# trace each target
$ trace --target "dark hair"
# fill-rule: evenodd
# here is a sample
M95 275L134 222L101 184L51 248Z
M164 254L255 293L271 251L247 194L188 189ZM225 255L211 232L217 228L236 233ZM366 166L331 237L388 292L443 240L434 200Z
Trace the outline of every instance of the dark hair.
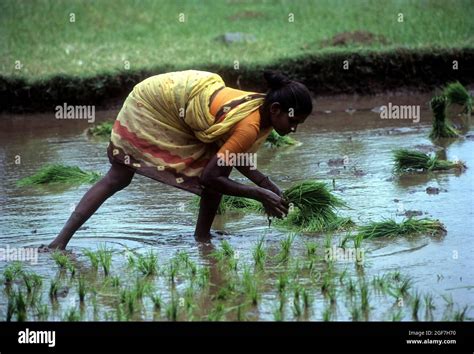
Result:
M268 86L268 90L266 94L265 100L263 105L265 109L275 102L279 102L283 110L288 110L293 107L295 115L309 115L312 111L313 107L310 93L307 87L301 83L290 79L282 73L276 71L266 70L263 74Z

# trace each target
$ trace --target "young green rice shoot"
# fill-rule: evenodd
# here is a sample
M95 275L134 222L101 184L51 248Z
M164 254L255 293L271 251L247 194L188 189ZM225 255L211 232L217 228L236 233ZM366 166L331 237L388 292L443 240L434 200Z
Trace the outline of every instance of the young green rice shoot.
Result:
M258 289L258 284L254 274L251 273L249 267L245 265L242 275L242 280L243 288L244 292L254 306L258 304L260 296Z
M305 244L306 248L306 253L307 257L311 259L312 258L315 256L316 256L317 248L318 247L317 243L310 241Z
M52 253L52 258L61 269L65 269L69 267L70 261L67 255L60 251L56 251Z
M99 257L97 252L94 252L88 249L86 249L85 251L84 249L84 254L88 257L91 263L92 268L96 271L98 270L99 264Z
M150 298L154 306L155 311L156 310L160 310L162 306L163 302L161 296L158 294L152 294L151 293Z
M65 315L64 320L65 321L71 322L75 322L80 321L80 316L75 307L73 307L68 310Z
M169 321L176 321L178 316L178 311L179 301L177 297L175 292L173 290L172 295L170 301L167 306L166 309L166 315Z
M87 289L86 288L85 278L83 276L79 276L78 283L78 289L79 299L82 304L84 301Z
M466 314L469 307L468 305L465 305L462 310L456 310L454 314L453 315L453 320L457 322L461 322L465 321L466 317Z
M4 283L7 284L11 284L23 274L23 266L21 262L15 261L8 265L5 269L3 273Z
M108 249L106 245L100 245L98 251L97 251L99 262L103 270L105 276L108 276L110 273L112 261L112 250Z
M419 293L417 292L415 292L415 294L413 296L411 304L412 304L412 316L414 320L418 320L418 314L421 303L421 298Z
M27 289L27 293L29 294L39 289L42 285L42 278L38 274L32 273L23 273L23 280L25 285Z
M143 274L148 276L150 275L154 275L156 274L158 269L157 264L158 257L157 256L153 251L149 251L145 256L142 255L138 256L137 263L137 267Z
M292 245L296 236L295 234L289 234L286 238L281 241L280 242L280 246L281 248L278 257L281 262L284 262L288 260L290 255Z
M264 246L264 237L260 238L255 247L252 253L255 265L258 269L263 269L267 255L267 253Z
M57 297L59 289L60 284L58 279L53 279L50 284L50 288L49 293L50 298L54 300L58 298Z
M277 288L280 295L282 295L284 294L289 282L288 275L286 272L283 272L279 274L277 281Z
M18 322L22 322L26 321L27 315L27 305L26 300L21 290L19 288L17 292L16 290L13 295L14 301L14 312L16 312L17 316L17 320Z

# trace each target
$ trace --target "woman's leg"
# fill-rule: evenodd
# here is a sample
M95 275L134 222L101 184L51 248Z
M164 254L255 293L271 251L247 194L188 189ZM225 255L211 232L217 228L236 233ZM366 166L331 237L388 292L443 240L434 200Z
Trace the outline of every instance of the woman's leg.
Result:
M199 213L194 236L197 241L207 241L211 238L210 231L213 222L218 208L222 198L222 194L208 188L204 188L201 195ZM227 178L230 174L233 169L230 169Z
M65 225L57 237L48 247L54 249L65 249L69 241L76 231L80 227L89 219L105 200L117 192L123 189L129 185L133 177L135 172L127 167L116 164L113 164L107 174L88 191L82 198Z
M196 240L201 241L207 241L211 238L210 230L222 197L223 195L208 188L204 188L202 192L200 201L200 205L198 218L195 231L195 235Z

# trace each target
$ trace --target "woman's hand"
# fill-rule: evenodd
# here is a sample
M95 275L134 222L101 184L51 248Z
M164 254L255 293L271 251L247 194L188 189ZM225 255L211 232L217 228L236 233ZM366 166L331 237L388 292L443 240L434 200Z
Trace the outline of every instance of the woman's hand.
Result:
M268 215L272 217L276 217L280 219L284 217L288 214L288 203L281 197L275 193L269 190L265 189L261 189L259 200L263 204L265 211Z
M274 183L271 181L269 177L265 177L262 182L260 182L259 186L270 191L271 191L276 194L280 197L283 197L283 193L281 189Z

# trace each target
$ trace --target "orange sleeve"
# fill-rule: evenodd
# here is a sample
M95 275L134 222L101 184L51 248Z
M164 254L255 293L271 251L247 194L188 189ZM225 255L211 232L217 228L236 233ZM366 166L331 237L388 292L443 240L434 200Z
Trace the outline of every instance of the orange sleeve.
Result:
M257 111L251 114L236 125L228 139L225 142L220 148L218 152L225 154L226 150L230 153L243 153L248 151L253 145L257 139L260 131L259 122L259 115Z

